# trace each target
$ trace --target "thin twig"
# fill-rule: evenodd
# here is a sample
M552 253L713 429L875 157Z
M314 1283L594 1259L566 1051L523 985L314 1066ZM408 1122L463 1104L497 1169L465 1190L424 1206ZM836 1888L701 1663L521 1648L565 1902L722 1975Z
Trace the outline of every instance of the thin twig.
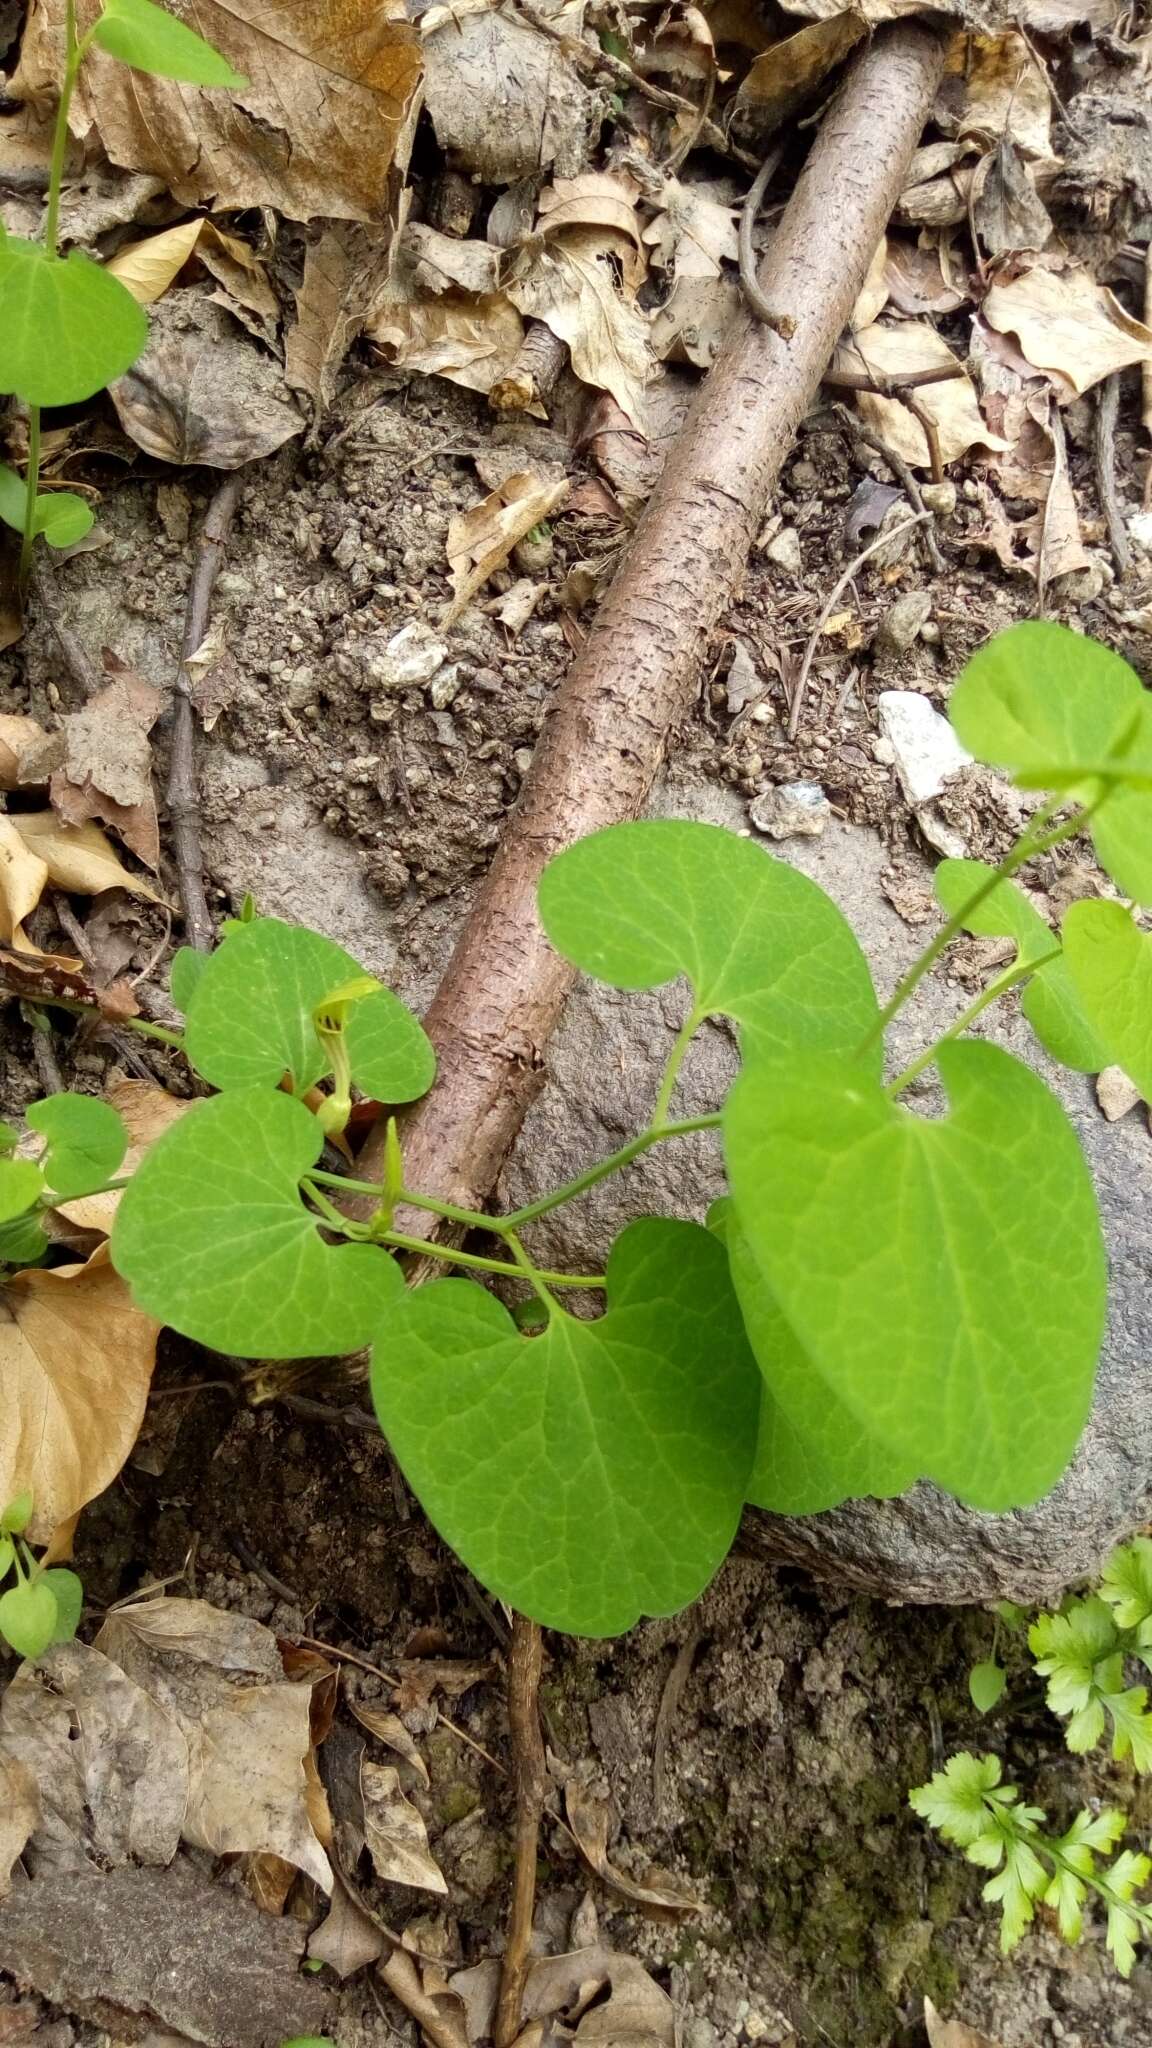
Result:
M910 387L906 387L902 400L919 424L924 434L928 448L932 481L938 484L944 481L944 469L937 424L928 410L912 393Z
M930 520L933 516L926 510L915 514L903 523L880 534L856 556L837 581L820 611L806 647L794 691L788 726L789 739L795 739L812 661L821 633L839 598L862 566L871 556L915 527Z
M1115 468L1115 433L1120 397L1120 374L1117 370L1100 384L1095 417L1094 451L1097 491L1105 519L1110 547L1117 571L1121 578L1126 576L1131 565L1131 553L1126 526L1117 490Z
M879 455L903 489L915 512L927 512L915 474L901 455L887 444L880 435L864 427L846 406L836 405L833 410L854 440ZM934 528L934 522L928 521L925 526L924 541L933 569L938 573L945 573L946 565Z
M246 1568L257 1576L274 1595L294 1606L299 1606L299 1595L264 1564L257 1554L237 1532L228 1532L228 1542L235 1555Z
M276 1405L287 1408L309 1419L314 1419L336 1426L379 1435L379 1424L375 1417L357 1406L341 1408L306 1396L290 1393L283 1393L275 1396Z
M539 1720L539 1687L544 1655L541 1627L518 1613L514 1614L508 1674L508 1701L515 1808L515 1860L513 1892L495 2021L495 2048L511 2048L521 2032L523 1996L530 1956L535 1900L539 1831L547 1785L546 1762Z
M906 392L947 381L952 381L967 375L964 365L958 361L951 363L888 377L878 372L854 372L830 366L821 379L823 384L836 388L900 399Z
M216 932L205 892L200 827L200 797L196 763L196 728L187 664L199 647L207 629L211 595L239 498L242 472L236 471L226 477L216 490L206 516L193 569L187 605L180 661L176 676L171 757L167 796L186 938L197 951L210 951Z
M658 1817L662 1807L665 1787L668 1741L701 1639L702 1631L693 1627L685 1638L669 1671L656 1717L652 1755L652 1788L653 1804Z
M758 318L785 341L791 340L795 333L795 320L789 316L778 314L761 288L757 275L757 261L753 243L753 231L767 188L781 161L782 147L778 145L769 151L747 195L740 218L738 239L740 284L746 301Z

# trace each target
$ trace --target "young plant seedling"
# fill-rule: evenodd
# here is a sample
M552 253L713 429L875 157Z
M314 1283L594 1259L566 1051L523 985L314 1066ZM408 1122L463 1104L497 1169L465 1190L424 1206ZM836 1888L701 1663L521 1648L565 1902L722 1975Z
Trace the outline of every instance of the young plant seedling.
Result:
M395 1125L380 1182L329 1170L323 1148L346 1124L355 1090L395 1110L431 1086L433 1052L415 1017L323 936L245 911L208 958L181 951L171 973L189 1063L219 1092L195 1103L149 1150L121 1195L110 1254L142 1309L202 1343L233 1355L289 1359L371 1348L372 1393L383 1431L433 1522L486 1587L530 1618L570 1632L605 1635L693 1600L725 1558L745 1503L808 1514L856 1495L894 1495L922 1476L989 1513L1028 1505L1052 1488L1073 1453L1090 1406L1105 1311L1105 1258L1092 1183L1071 1122L1037 1072L996 1045L964 1035L990 1005L1016 987L1046 1048L1075 1067L1117 1060L1136 1078L1152 1071L1151 947L1136 905L1152 903L1152 709L1134 672L1102 646L1050 624L1013 627L978 653L956 685L951 714L969 750L1038 793L1028 824L998 866L945 862L938 881L947 920L882 1007L854 932L819 886L749 841L708 825L659 819L612 827L576 844L548 865L539 888L540 917L556 950L586 972L625 990L686 982L685 1014L645 1129L571 1181L508 1215L473 1214L409 1185ZM722 1145L729 1189L706 1224L642 1216L620 1233L602 1274L543 1271L531 1254L531 1226L648 1150L706 1130ZM1017 957L904 1071L886 1079L884 1033L951 940L964 930L1012 935ZM1128 899L1075 904L1055 935L1012 880L1031 861L1085 831ZM672 1102L693 1034L715 1014L735 1023L742 1069L724 1104L678 1120ZM64 1168L57 1148L34 1188L23 1160L0 1161L0 1212L28 1232ZM461 1250L405 1235L396 1218L415 1207L472 1233ZM925 1119L904 1105L909 1081L934 1064L948 1113ZM405 1287L408 1251L459 1268L461 1276ZM484 1288L497 1275L512 1308Z
M47 1566L35 1558L22 1536L34 1509L32 1497L27 1491L12 1499L0 1515L0 1586L7 1586L0 1594L0 1637L21 1657L35 1661L52 1644L72 1640L80 1620L84 1593L79 1576L67 1569Z
M93 46L140 71L205 87L238 88L246 83L210 44L151 0L103 0L102 10L83 36L78 36L74 0L66 0L64 67L55 126L43 236L39 242L10 236L0 223L0 393L13 393L27 408L28 453L25 479L0 463L0 521L22 533L20 581L26 587L36 536L61 549L83 538L93 523L88 502L73 492L39 492L41 409L79 403L125 372L145 348L148 332L146 315L123 283L78 249L61 256L58 246L61 196L71 102L83 62Z
M1082 1809L1060 1838L1043 1833L1044 1811L1019 1803L1018 1788L1002 1783L1000 1759L961 1752L908 1797L914 1810L950 1844L962 1850L968 1860L995 1873L984 1886L983 1897L1001 1908L1001 1949L1007 1954L1017 1945L1041 1904L1053 1910L1061 1937L1071 1944L1080 1939L1085 1901L1095 1895L1107 1908L1107 1943L1121 1976L1130 1975L1137 1939L1152 1939L1152 1903L1134 1897L1152 1878L1152 1859L1128 1850L1105 1862L1125 1832L1129 1818L1118 1808ZM1133 1663L1152 1669L1152 1540L1138 1538L1114 1551L1095 1594L1067 1599L1058 1613L1039 1615L1027 1634L1036 1673L1047 1680L1047 1704L1065 1722L1065 1745L1077 1755L1092 1750L1110 1732L1113 1759L1129 1759L1137 1773L1152 1773L1152 1719L1145 1685L1126 1685L1126 1666Z

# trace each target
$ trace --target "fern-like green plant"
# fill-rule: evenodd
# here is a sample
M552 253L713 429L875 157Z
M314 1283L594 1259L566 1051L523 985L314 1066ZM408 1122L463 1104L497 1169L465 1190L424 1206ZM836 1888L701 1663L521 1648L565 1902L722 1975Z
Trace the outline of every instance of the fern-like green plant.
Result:
M1126 1849L1107 1862L1129 1823L1120 1808L1081 1809L1062 1836L1044 1832L1045 1811L1021 1803L1018 1787L1003 1783L1000 1759L961 1752L908 1796L915 1812L972 1863L992 1871L982 1895L1001 1909L1001 1947L1006 1954L1017 1945L1040 1904L1052 1909L1060 1936L1072 1944L1081 1938L1084 1904L1093 1896L1107 1908L1107 1945L1122 1976L1130 1974L1137 1940L1152 1938L1152 1902L1135 1898L1152 1876L1152 1858ZM1114 1551L1095 1592L1066 1599L1059 1612L1039 1615L1027 1632L1035 1672L1046 1680L1046 1704L1063 1722L1066 1747L1084 1755L1110 1736L1111 1755L1143 1774L1152 1773L1152 1717L1144 1684L1126 1682L1133 1662L1152 1670L1152 1539L1138 1537Z

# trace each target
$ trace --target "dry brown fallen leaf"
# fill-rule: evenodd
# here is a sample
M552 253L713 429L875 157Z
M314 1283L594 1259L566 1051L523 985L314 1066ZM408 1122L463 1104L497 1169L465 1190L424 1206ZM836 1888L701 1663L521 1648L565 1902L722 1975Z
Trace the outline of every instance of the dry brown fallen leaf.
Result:
M255 334L270 345L275 344L280 324L280 306L266 267L247 242L222 230L212 220L205 220L195 250L196 259L223 289L213 294L213 299L235 315Z
M365 1842L378 1877L388 1882L403 1884L447 1896L448 1885L429 1850L426 1825L417 1808L403 1795L396 1768L365 1761L361 1762L360 1781L363 1804Z
M33 1774L20 1759L6 1755L0 1747L0 1902L8 1895L12 1868L21 1855L40 1818L41 1810L39 1787Z
M507 185L554 168L562 177L579 173L601 114L597 98L583 83L557 43L524 18L491 7L488 0L477 8L451 0L426 12L420 23L424 52L426 106L441 149L484 184Z
M124 246L106 264L107 271L116 277L141 305L154 304L175 280L197 246L204 224L202 219L194 218Z
M784 121L808 101L828 75L869 31L868 16L859 7L844 8L814 21L756 57L745 76L735 97L730 125L735 141L762 154Z
M1 714L0 719L0 790L7 792L20 788L26 779L26 764L30 756L35 756L45 745L48 735L34 718L18 714Z
M12 816L0 815L0 942L24 952L33 950L23 928L24 921L35 908L48 881L48 866L28 845L17 829Z
M628 238L615 228L582 227L563 230L543 241L533 240L514 256L506 284L507 295L526 319L541 321L568 346L573 371L585 384L610 393L635 427L644 428L644 391L652 370L649 317L636 304L636 293L643 274Z
M308 1874L326 1893L332 1889L332 1870L309 1817L305 1760L311 1753L310 1684L286 1681L273 1634L259 1623L200 1601L159 1597L111 1610L96 1640L96 1646L149 1695L179 1729L187 1746L186 1800L181 1829L184 1841L218 1855L249 1851L275 1854Z
M959 2020L946 2020L941 2017L931 1999L924 1998L924 2019L930 2048L999 2048L999 2044L990 2037Z
M839 345L834 360L836 368L855 373L868 372L881 380L922 369L940 367L958 360L940 335L928 323L908 322L897 324L880 323L851 335ZM942 461L947 464L958 459L974 446L997 448L1005 445L983 419L973 387L965 376L923 386L914 395L936 425ZM854 394L854 402L864 419L905 461L923 468L931 460L924 430L909 409L898 400L870 393Z
M654 314L650 332L651 347L658 360L685 360L701 368L710 368L739 299L736 269L738 254L736 207L700 184L687 185L671 177L660 194L662 209L643 231L643 242L651 250L653 263L671 279L671 288Z
M978 242L986 253L993 256L1045 249L1052 232L1052 221L1036 188L1033 173L1016 144L1005 135L979 165L972 185L972 219Z
M296 221L322 216L369 221L384 217L393 158L406 161L411 114L421 69L419 40L405 18L403 0L342 0L340 7L303 8L288 0L181 0L174 10L223 53L248 82L234 92L209 91L140 73L93 48L86 59L70 125L79 138L98 137L114 165L155 173L184 206L217 205L221 211L268 206ZM14 94L42 97L56 88L64 31L64 0L38 0L24 38ZM78 0L79 28L85 32L99 12L98 0Z
M637 1905L675 1915L689 1915L703 1911L703 1901L664 1876L657 1882L640 1883L616 1867L609 1858L607 1846L610 1812L609 1801L570 1779L565 1791L565 1804L568 1821L580 1850L592 1871L614 1890Z
M888 254L887 236L881 239L873 256L848 322L848 327L853 333L871 328L888 302L887 258Z
M154 870L159 866L159 827L152 781L152 750L147 737L163 706L162 694L133 671L124 671L77 712L65 716L61 723L63 759L53 772L49 787L53 809L65 824L78 827L94 819L109 825L144 865Z
M105 833L94 822L72 827L62 822L53 810L12 813L9 820L27 849L46 866L48 880L56 887L82 895L95 895L117 886L149 901L160 903L164 900L148 881L131 873L123 866Z
M1024 37L1014 30L1001 34L974 34L967 30L953 36L946 55L944 76L936 102L946 132L992 144L1006 133L1026 156L1039 160L1050 160L1051 90L1044 68Z
M612 2043L633 2048L673 2048L678 2036L676 2007L636 1958L612 1951L598 1942L571 1953L532 1960L525 1985L522 2010L527 2029L545 2027L544 2040L565 2041L572 2027L578 2048L612 2048ZM448 1983L464 2003L469 2040L475 2042L492 2036L500 1974L500 1962L491 1957L470 1968L454 1973Z
M1113 372L1133 364L1152 363L1152 330L1127 313L1109 290L1096 282L1084 268L1071 263L1058 270L1039 262L1009 283L993 285L983 304L983 318L995 329L1014 336L1028 363L1065 383L1061 396L1080 395Z
M288 331L285 344L285 374L288 385L308 399L315 422L322 418L333 401L343 360L379 300L386 285L394 254L392 233L351 223L325 223L316 237L306 244L302 283L295 293L296 319Z
M309 1939L308 1952L310 1961L327 1964L342 1980L377 1960L391 1947L387 1937L377 1925L337 1871L335 1872L329 1912Z
M137 1309L102 1245L85 1264L17 1273L0 1292L0 1372L6 1393L0 1411L0 1494L6 1501L29 1489L35 1503L28 1533L31 1541L45 1544L55 1528L103 1490L121 1469L139 1432L152 1375L160 1324Z
M441 629L454 622L490 576L506 562L513 548L530 530L551 516L569 497L568 480L546 481L528 471L514 473L476 505L449 521L447 551L455 596L440 620Z
M390 366L438 376L485 395L511 371L524 340L524 323L518 310L502 291L474 296L458 290L431 296L421 295L415 282L415 264L401 253L385 294L380 298L364 331Z
M427 1766L412 1736L399 1715L354 1698L348 1702L355 1717L361 1725L404 1759L427 1788L430 1782Z
M228 471L271 453L303 429L304 422L287 389L281 370L212 298L195 287L168 294L155 309L148 348L127 373L108 387L123 429L147 454L175 465L199 464Z

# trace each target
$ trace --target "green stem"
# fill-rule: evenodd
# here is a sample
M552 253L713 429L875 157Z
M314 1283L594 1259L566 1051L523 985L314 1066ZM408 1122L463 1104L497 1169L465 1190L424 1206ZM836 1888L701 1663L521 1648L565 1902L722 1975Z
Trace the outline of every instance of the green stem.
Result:
M502 1233L517 1231L540 1216L576 1198L613 1173L626 1166L652 1146L667 1139L720 1128L724 1120L719 1112L658 1126L654 1124L616 1152L551 1193L495 1221Z
M118 1024L152 1040L182 1051L184 1044L184 1034L139 1017L128 1017L115 1020ZM20 1002L46 1008L55 1008L76 1016L85 1017L102 1015L98 1005L52 996L38 996L21 992Z
M652 1127L662 1127L666 1122L669 1108L681 1067L692 1040L708 1013L693 1009L685 1019L678 1033L667 1062L650 1122Z
M529 1283L546 1310L550 1321L566 1313L549 1290L544 1273L535 1267L517 1235L512 1229L505 1229L506 1242L515 1259L521 1275Z
M1039 958L1023 963L1015 963L992 981L940 1036L888 1085L885 1092L893 1100L933 1063L941 1046L961 1036L982 1012L1020 981L1028 978L1050 961L1059 957L1061 949L1057 946Z
M960 909L952 915L903 976L890 999L856 1049L855 1057L859 1058L884 1032L950 943L966 928L967 920L1003 880L1009 879L1028 861L1079 832L1104 800L1106 792L1049 834L1042 830L1067 799L1059 795L1036 812L1028 827Z
M414 1253L503 1277L526 1278L526 1272L522 1266L480 1256L389 1230L374 1237L373 1241L389 1247ZM574 1275L543 1269L535 1269L539 1279L555 1287L579 1289L603 1289L606 1283L604 1275Z
M21 594L27 591L31 573L32 556L35 537L35 514L40 472L41 411L39 406L30 404L28 408L28 443L24 521L18 570L18 581Z
M49 258L56 256L63 176L68 144L68 120L71 101L81 65L92 40L92 31L79 43L76 35L75 0L65 0L65 62L53 142L43 240L46 253Z

